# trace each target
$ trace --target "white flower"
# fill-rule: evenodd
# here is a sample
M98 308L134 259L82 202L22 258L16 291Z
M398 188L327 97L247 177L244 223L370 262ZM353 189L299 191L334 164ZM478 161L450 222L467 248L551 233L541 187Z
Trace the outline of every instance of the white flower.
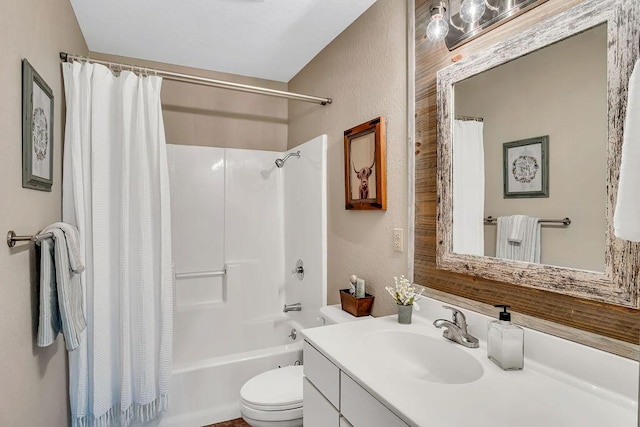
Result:
M394 276L395 287L390 286L384 287L399 305L414 305L417 310L421 309L417 303L417 300L419 300L424 289L420 289L420 293L416 292L416 288L412 285L410 281L403 276L400 276L400 279Z

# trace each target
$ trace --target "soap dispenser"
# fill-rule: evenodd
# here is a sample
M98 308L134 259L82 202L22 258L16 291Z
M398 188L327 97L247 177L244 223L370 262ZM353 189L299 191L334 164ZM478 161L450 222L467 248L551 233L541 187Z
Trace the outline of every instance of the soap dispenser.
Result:
M518 370L523 369L524 359L524 331L521 327L511 324L511 315L508 311L509 306L505 305L494 305L503 309L499 315L499 319L488 322L487 347L488 357L495 363L504 370Z

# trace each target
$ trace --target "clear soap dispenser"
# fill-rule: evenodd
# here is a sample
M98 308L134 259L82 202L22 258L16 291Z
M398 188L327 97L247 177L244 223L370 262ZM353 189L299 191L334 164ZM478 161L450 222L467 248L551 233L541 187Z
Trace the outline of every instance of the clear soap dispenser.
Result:
M508 311L509 306L505 305L494 305L503 309L499 315L499 319L488 322L487 349L488 357L495 363L504 370L519 370L523 369L524 359L524 330L521 328L511 323L511 315Z

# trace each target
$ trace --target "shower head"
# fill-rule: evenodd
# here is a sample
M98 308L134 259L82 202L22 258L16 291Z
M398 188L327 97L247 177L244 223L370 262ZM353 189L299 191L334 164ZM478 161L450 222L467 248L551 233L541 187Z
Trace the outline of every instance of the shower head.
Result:
M276 159L275 163L278 168L282 168L289 157L294 156L300 158L300 151L298 151L294 153L289 153L281 159Z

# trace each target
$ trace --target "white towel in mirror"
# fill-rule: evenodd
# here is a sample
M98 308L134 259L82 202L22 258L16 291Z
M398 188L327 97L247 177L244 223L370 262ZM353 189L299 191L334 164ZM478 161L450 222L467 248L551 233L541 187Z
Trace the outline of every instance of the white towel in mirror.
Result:
M498 217L497 226L496 249L496 256L497 258L536 263L540 263L540 223L538 218L521 215ZM511 236L516 236L522 231L522 239L518 242L511 240ZM517 232L513 229L517 226L519 229Z
M623 141L621 166L616 208L614 214L614 233L616 237L635 242L640 242L640 168L638 164L640 160L640 60L635 66L629 82L628 99Z

